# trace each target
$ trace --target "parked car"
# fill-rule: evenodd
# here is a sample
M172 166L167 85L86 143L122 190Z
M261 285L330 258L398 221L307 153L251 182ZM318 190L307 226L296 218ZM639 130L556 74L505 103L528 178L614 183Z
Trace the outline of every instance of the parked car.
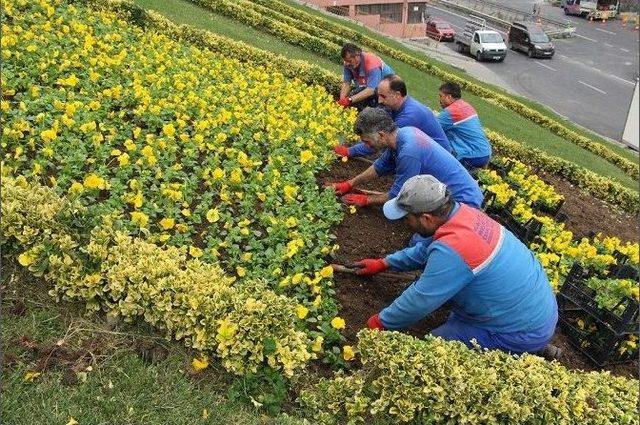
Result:
M434 18L427 21L426 26L426 35L430 37L434 38L440 41L454 41L455 32L450 24L440 19Z
M552 58L555 52L555 47L539 24L533 23L513 22L508 33L508 44L510 49L515 50L519 50L528 54L530 58L537 57Z

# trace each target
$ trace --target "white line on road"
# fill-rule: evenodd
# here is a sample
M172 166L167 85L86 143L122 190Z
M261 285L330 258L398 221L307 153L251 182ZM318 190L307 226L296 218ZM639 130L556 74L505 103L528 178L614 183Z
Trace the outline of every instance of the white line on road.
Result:
M575 36L588 40L594 42L598 42L597 40L584 36L583 36L579 34L575 34Z
M552 67L542 63L538 61L536 61L534 62L541 66L551 70L554 71L558 71Z
M620 50L624 52L629 53L629 50L624 48L620 48Z
M630 81L612 74L609 74L609 76L622 82L627 84L634 85L635 85L635 82Z
M607 93L604 91L600 89L588 84L581 81L578 81L578 83L580 83L596 91L606 95Z
M599 28L595 28L595 30L609 34L614 35L616 35L616 33L611 31L606 30Z
M608 43L604 43L605 46L608 47L614 47L614 46Z

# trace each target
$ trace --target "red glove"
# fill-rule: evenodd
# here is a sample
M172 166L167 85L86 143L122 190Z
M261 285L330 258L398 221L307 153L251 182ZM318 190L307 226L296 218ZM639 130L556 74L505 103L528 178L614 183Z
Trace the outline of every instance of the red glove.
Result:
M337 103L340 105L344 107L346 107L350 106L352 102L351 101L349 98L342 98L337 101Z
M385 260L382 258L378 259L364 259L355 263L355 265L361 267L357 272L358 275L370 276L384 271L388 269L389 267Z
M334 147L334 152L338 155L342 157L349 157L349 148L343 145L338 145Z
M375 314L375 315L370 317L367 322L367 326L370 330L371 329L385 330L385 329L379 317L379 314Z
M344 182L334 183L331 185L337 194L341 196L346 194L352 190L353 189L353 185L348 181L342 181Z
M369 200L367 196L368 195L360 194L348 194L342 197L342 199L345 204L350 205L354 205L359 206L361 207L366 206L369 204Z

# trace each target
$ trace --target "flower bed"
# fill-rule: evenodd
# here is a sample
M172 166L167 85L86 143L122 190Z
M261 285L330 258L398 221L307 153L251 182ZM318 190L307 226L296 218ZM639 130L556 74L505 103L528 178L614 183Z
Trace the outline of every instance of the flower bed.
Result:
M7 23L3 27L2 109L6 124L3 129L3 175L8 183L10 176L23 176L30 185L47 184L52 192L80 204L95 221L106 220L120 233L100 251L99 261L81 261L73 266L75 278L61 278L58 272L51 271L59 296L85 300L88 307L130 317L142 317L182 339L188 334L169 324L174 318L152 311L175 311L177 300L162 298L167 305L155 306L140 287L167 286L162 277L199 264L217 267L221 287L211 286L209 291L230 287L260 297L263 290L275 307L284 295L291 308L273 307L292 330L301 327L307 333L303 339L278 337L276 322L261 329L266 339L271 331L276 345L284 338L296 346L293 366L267 359L266 351L280 349L248 336L256 345L250 368L261 362L287 371L302 365L315 349L337 358L334 350L342 337L330 323L337 309L331 297L331 272L322 259L333 250L329 230L343 215L333 193L317 187L314 174L333 161L332 146L350 132L356 113L336 107L324 87L309 86L252 64L246 65L129 25L113 12L92 10L58 1L35 3L17 0L3 3ZM120 264L127 249L155 258L138 278L109 275L111 259ZM48 248L35 243L14 248L22 263L35 271L49 270ZM71 246L85 252L90 239L87 228ZM221 351L222 341L214 339L193 346ZM243 373L238 360L225 365L235 372ZM178 279L185 282L204 278L198 273ZM235 300L226 307L246 312ZM175 269L154 271L159 262ZM120 265L132 273L134 263ZM57 240L49 244L62 250ZM20 231L29 233L30 223ZM63 240L77 232L67 232Z

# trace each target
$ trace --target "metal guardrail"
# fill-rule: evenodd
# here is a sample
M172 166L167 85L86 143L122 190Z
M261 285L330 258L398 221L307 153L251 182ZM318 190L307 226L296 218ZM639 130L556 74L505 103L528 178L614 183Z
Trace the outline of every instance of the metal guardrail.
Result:
M437 0L437 2L446 7L459 10L465 13L482 17L496 26L500 27L506 31L514 21L520 21L529 22L539 21L542 27L549 37L554 38L563 38L573 36L575 29L570 21L562 22L542 17L536 17L531 13L483 0Z

